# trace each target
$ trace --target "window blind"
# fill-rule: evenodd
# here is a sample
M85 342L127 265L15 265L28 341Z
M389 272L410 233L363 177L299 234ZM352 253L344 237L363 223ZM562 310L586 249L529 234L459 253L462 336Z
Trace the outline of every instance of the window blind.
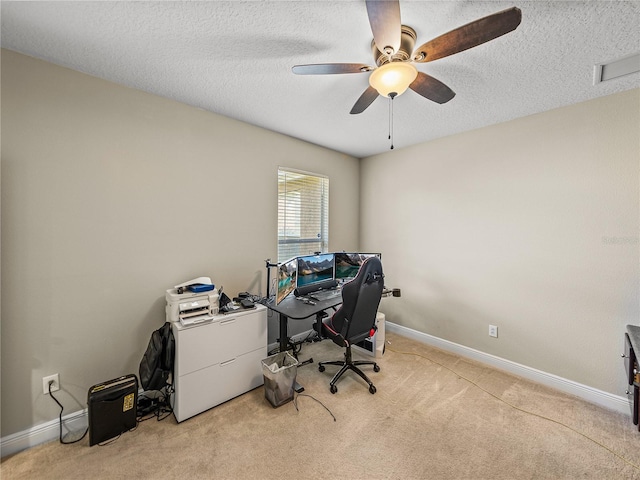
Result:
M295 256L309 255L315 252L328 252L328 205L329 179L324 176L287 169L279 168L278 173L278 261L281 262Z

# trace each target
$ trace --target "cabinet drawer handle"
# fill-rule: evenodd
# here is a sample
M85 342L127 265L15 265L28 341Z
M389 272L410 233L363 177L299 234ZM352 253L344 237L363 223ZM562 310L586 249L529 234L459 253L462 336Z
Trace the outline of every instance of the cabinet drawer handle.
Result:
M234 358L220 363L220 366L223 367L232 363L236 361L236 358Z
M229 319L228 319L221 321L221 325L225 325L233 323L235 323L236 319L237 318L231 318Z

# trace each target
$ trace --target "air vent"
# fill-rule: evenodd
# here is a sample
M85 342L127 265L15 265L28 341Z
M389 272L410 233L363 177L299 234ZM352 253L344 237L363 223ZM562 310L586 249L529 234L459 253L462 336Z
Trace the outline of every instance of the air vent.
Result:
M594 67L594 85L609 80L640 71L640 53L636 53L607 63L597 64Z

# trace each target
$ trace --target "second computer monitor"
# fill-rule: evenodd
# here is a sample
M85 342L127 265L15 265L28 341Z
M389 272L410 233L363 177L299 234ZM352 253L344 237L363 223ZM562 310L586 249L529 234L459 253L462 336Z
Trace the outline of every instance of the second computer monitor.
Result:
M334 280L334 253L323 254L298 257L297 270L297 288L304 287L314 284Z
M355 278L361 266L365 259L374 256L381 258L381 253L351 253L341 252L339 253L335 253L335 279L341 282L345 282Z

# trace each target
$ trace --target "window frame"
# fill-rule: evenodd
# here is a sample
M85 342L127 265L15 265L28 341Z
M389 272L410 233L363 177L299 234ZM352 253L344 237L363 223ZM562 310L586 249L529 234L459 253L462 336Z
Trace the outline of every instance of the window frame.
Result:
M278 171L278 225L277 230L278 262L283 262L290 258L297 256L312 254L318 251L325 253L329 251L329 177L325 175L279 166ZM287 200L286 196L297 193L298 197L296 201ZM293 221L293 227L287 226ZM299 235L290 235L291 231Z

